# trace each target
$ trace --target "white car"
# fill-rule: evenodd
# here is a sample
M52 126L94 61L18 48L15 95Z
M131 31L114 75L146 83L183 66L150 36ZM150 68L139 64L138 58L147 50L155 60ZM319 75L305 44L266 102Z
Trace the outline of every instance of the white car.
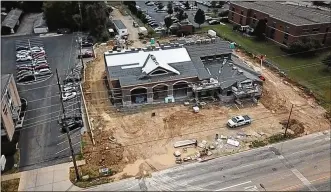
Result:
M248 115L239 116L241 115L233 117L232 118L228 120L227 125L231 128L233 128L245 125L251 124L252 120Z
M43 50L45 48L41 47L36 46L32 47L31 46L30 50Z
M44 53L45 55L45 51L42 49L36 49L32 50L33 55L34 54L39 53Z
M64 86L62 88L64 93L65 92L75 92L76 88L77 87L71 86Z
M76 98L77 93L75 92L65 92L67 93L63 93L62 96L63 101L67 101L74 98L75 96Z
M156 4L154 2L150 2L145 5L150 6L152 6Z
M30 54L32 52L28 50L21 50L16 52L18 54Z
M30 56L21 55L17 55L16 61L28 61L32 60L32 57Z

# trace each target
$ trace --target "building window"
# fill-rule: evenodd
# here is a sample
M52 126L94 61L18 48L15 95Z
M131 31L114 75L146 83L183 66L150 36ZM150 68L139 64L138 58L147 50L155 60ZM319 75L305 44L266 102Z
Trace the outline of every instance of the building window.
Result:
M232 7L232 11L235 11L235 9L236 8Z
M275 29L271 29L270 32L270 36L268 36L272 39L274 39L275 35Z
M309 33L309 29L303 29L303 33Z
M169 73L168 72L164 70L160 69L158 70L157 70L151 73L150 75L152 76L157 75L161 75Z
M242 22L243 18L244 17L240 16L240 23L242 26Z
M288 34L284 34L284 40L288 40L288 36L290 36Z
M289 27L287 26L285 26L285 32L288 33L289 33Z
M313 28L312 32L314 33L315 32L319 32L320 28Z
M326 32L330 31L329 30L329 26L327 29L326 27Z
M241 12L241 15L245 14L244 13L243 9Z
M275 28L276 28L276 22L273 22L272 27Z
M256 13L254 13L253 18L256 19Z

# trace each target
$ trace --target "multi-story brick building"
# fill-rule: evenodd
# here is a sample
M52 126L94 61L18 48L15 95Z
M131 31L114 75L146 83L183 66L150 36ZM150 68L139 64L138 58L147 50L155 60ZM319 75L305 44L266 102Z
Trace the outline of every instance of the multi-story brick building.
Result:
M15 132L17 122L19 121L21 109L21 102L15 82L12 74L2 74L1 77L1 131L2 141L6 140L11 141Z
M331 45L331 16L330 11L319 10L315 8L292 5L279 2L264 1L257 1L255 2L231 2L229 9L229 21L236 24L244 26L247 25L254 26L260 20L265 19L267 23L266 36L269 39L277 43L285 46L292 42L304 37L310 36L320 41L324 45Z

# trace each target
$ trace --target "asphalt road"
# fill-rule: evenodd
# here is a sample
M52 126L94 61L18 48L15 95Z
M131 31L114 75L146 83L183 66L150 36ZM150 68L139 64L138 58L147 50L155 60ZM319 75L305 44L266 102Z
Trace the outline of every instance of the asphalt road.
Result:
M88 189L90 191L175 191L272 191L330 191L330 133L325 134L320 133L303 137L289 141L228 156L215 159L205 162L181 165L165 170L153 173L151 177L138 180L133 178Z
M18 85L18 90L21 98L25 98L28 102L27 111L21 132L19 141L20 155L20 170L26 170L33 169L68 161L70 153L68 149L68 143L65 134L61 133L60 128L57 122L61 110L59 94L55 72L56 67L63 79L66 73L77 61L77 57L76 36L72 34L55 37L46 37L42 38L35 36L26 36L2 37L1 52L1 73L13 73L16 77L15 54L15 40L37 38L42 39L50 66L53 72L53 76L47 80L36 84L28 85ZM79 130L71 134L76 154L80 149L80 143Z
M142 10L147 12L147 14L154 18L157 23L164 22L164 17L169 14L165 13L158 13L153 9L157 6L147 6L144 1L136 1L136 5L138 5ZM188 14L188 20L196 27L198 27L198 23L197 25L194 21L194 16L196 12L196 10L192 11L188 10L184 11ZM208 8L208 7L201 4L197 4L199 9L201 9L205 11L205 13L207 12ZM226 4L225 3L224 8L220 9L218 7L219 12L224 11L227 9L228 9L228 4ZM206 26L209 24L205 23L200 26ZM167 6L167 3L169 2L164 2L163 5ZM212 8L209 9L212 10ZM173 6L174 8L174 5Z

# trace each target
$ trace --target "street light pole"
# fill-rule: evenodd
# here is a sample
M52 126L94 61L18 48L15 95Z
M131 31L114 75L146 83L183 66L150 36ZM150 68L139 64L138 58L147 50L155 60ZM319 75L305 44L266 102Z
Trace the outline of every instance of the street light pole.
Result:
M284 138L286 138L287 130L289 126L291 114L292 114L292 111L294 104L292 104L291 108L288 119L285 131L284 136Z
M71 153L71 154L73 161L74 166L77 180L80 180L80 178L76 161L72 144L68 126L64 125L63 124L61 120L61 126L66 128L66 133L68 140ZM58 70L56 69L57 82L60 93L60 100L62 108L63 116L65 120L66 118L66 114L63 101L62 92L61 86L58 73ZM66 121L64 121L65 123L66 125Z

